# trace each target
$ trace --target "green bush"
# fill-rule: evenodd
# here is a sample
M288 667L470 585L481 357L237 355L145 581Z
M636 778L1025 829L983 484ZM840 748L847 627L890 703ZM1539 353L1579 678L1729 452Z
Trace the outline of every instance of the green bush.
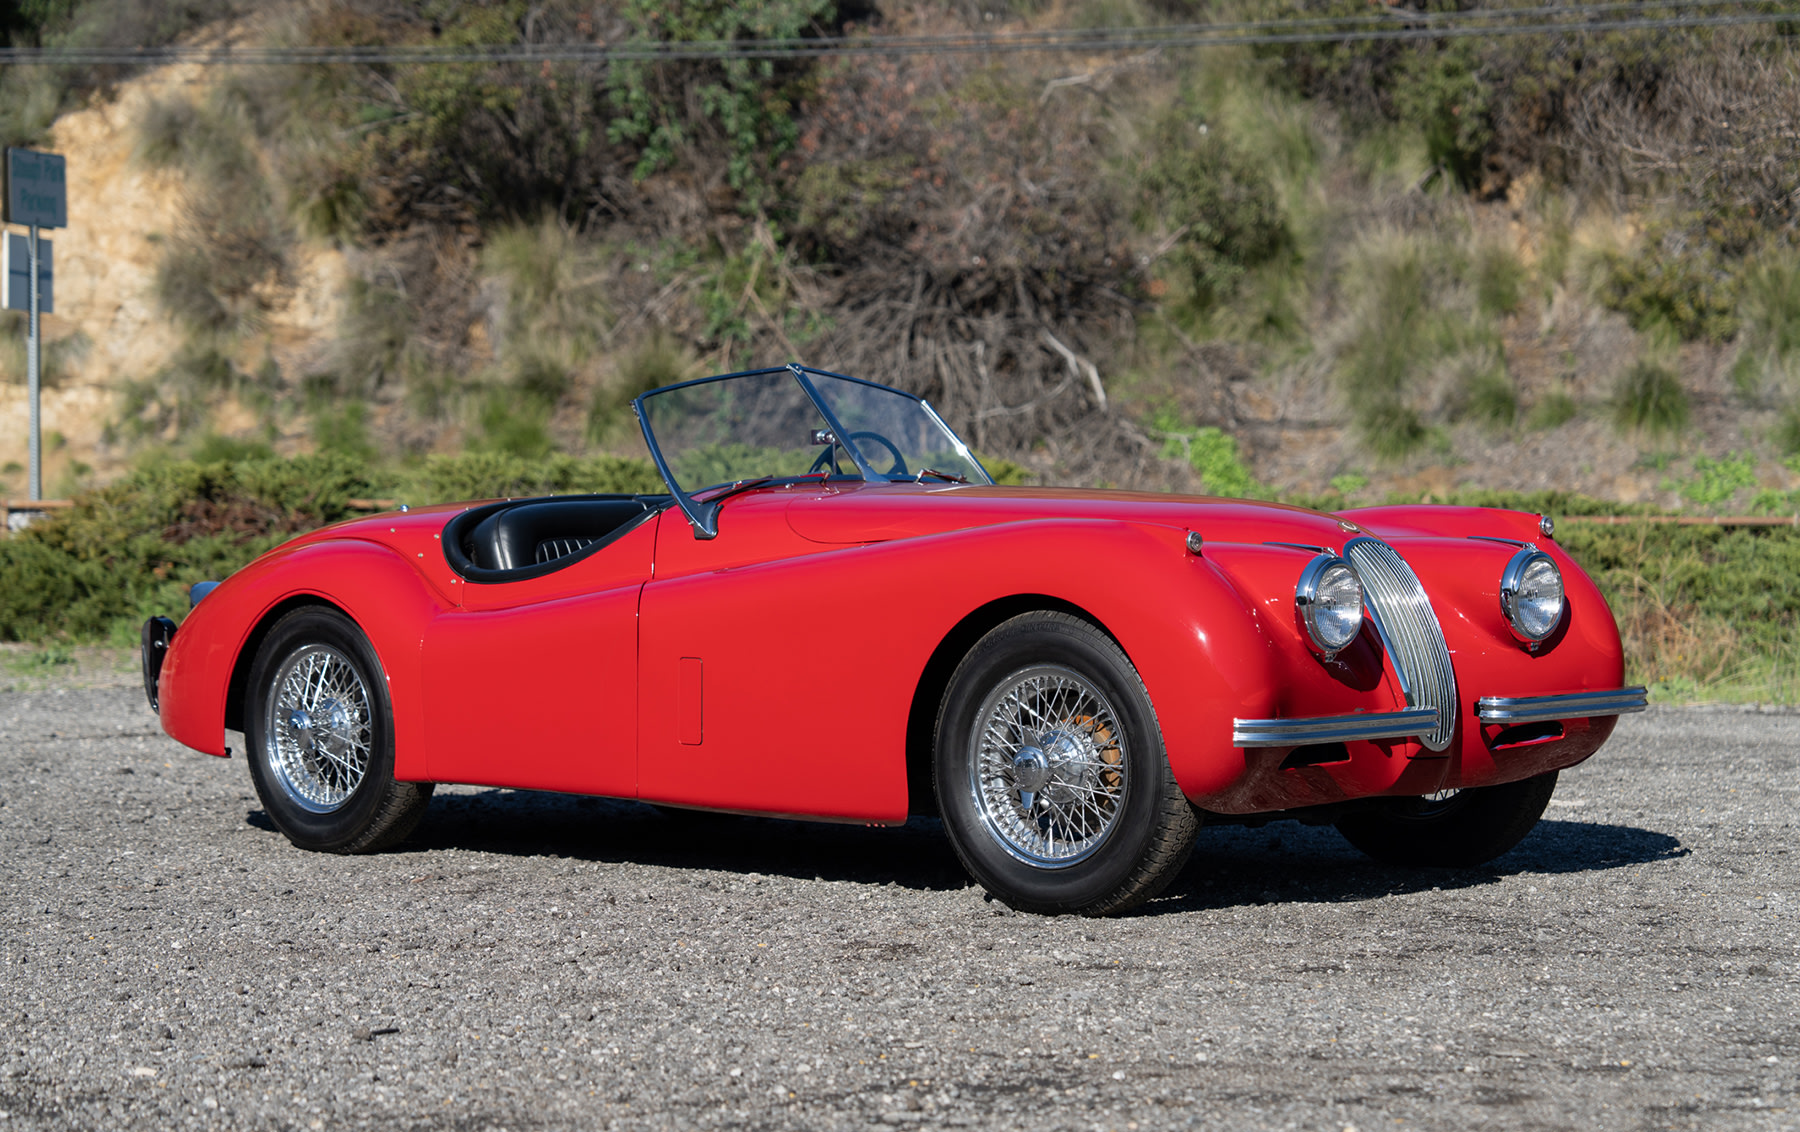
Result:
M1623 430L1633 430L1657 437L1679 434L1686 426L1689 418L1689 403L1687 394L1677 374L1667 366L1651 360L1640 360L1625 369L1616 382L1612 402L1615 424Z
M222 578L292 535L359 514L348 506L352 498L395 496L415 505L473 499L583 492L658 492L664 488L646 460L601 456L582 459L563 456L531 461L498 452L432 457L411 471L379 470L341 454L210 462L171 459L145 467L123 480L77 497L74 505L0 542L0 640L133 640L138 622L154 613L173 614L186 608L185 587L196 581Z
M1679 484L1677 490L1684 499L1704 507L1712 507L1727 501L1739 491L1756 485L1756 459L1749 453L1741 455L1729 455L1716 461L1703 455L1694 457L1692 477Z
M1800 452L1800 404L1791 403L1784 406L1769 438L1784 454L1791 456Z
M1397 71L1393 100L1399 118L1422 132L1430 161L1451 174L1461 186L1475 187L1480 179L1482 155L1494 135L1489 123L1490 89L1482 76L1476 46L1465 40L1447 40L1404 54Z
M1165 413L1158 416L1156 424L1164 439L1163 458L1181 458L1199 474L1204 492L1211 495L1227 497L1248 497L1262 494L1240 458L1236 439L1215 427L1183 428L1173 416Z
M430 503L477 499L571 493L657 493L667 490L649 460L601 455L580 458L557 454L543 460L529 460L505 452L484 452L450 456L430 456L418 471L410 473L399 489L409 502Z
M1532 407L1527 416L1526 424L1533 429L1552 429L1560 426L1578 415L1579 408L1573 397L1565 389L1553 389L1540 398Z
M635 173L640 179L666 166L701 131L722 135L728 156L727 179L752 209L761 207L769 192L769 179L779 158L793 148L799 134L792 112L801 92L796 68L769 60L724 59L680 62L628 61L613 65L609 92L617 114L608 128L613 140L637 144L640 156ZM626 0L623 13L636 40L660 43L796 37L831 20L836 6L827 0Z
M1653 332L1666 327L1684 340L1725 341L1738 331L1736 281L1706 255L1686 253L1676 254L1663 251L1659 242L1653 241L1650 248L1632 257L1612 255L1606 263L1600 291L1601 302L1625 315L1635 330Z
M1262 167L1204 123L1175 112L1164 119L1154 136L1152 157L1143 170L1141 220L1168 230L1176 243L1168 257L1186 275L1196 306L1204 311L1232 294L1249 269L1274 261L1292 249L1293 238L1278 197Z

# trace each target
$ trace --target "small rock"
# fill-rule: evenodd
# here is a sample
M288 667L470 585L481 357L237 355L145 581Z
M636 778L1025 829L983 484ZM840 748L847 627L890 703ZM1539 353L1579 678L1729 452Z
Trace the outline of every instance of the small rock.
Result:
M351 1033L352 1040L366 1042L372 1040L373 1035L371 1029L366 1026L357 1026Z

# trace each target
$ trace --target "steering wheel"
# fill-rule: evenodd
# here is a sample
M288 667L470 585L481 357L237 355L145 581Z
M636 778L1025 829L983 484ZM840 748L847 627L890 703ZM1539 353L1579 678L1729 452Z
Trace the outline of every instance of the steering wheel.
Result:
M848 433L844 441L871 440L884 447L894 460L892 466L882 474L889 476L908 476L903 455L895 444L879 433L865 430ZM835 472L837 466L834 453L844 442L840 441L828 447L816 458L807 472L811 474L819 472L829 463Z

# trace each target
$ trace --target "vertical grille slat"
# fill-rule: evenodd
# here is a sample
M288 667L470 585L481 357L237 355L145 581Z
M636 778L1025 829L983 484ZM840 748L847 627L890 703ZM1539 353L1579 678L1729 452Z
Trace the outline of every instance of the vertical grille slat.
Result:
M1418 577L1392 547L1374 538L1361 537L1348 542L1344 553L1360 574L1369 605L1407 695L1409 706L1435 708L1438 712L1438 727L1419 736L1429 750L1441 751L1450 744L1458 715L1455 675L1441 626Z

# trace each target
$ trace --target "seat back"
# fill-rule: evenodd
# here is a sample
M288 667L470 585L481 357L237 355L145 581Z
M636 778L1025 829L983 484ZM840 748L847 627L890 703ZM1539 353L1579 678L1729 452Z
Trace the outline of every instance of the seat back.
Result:
M547 562L575 553L607 537L650 510L644 502L636 499L571 500L524 503L498 511L480 522L469 535L469 556L476 567L488 570L515 570Z

